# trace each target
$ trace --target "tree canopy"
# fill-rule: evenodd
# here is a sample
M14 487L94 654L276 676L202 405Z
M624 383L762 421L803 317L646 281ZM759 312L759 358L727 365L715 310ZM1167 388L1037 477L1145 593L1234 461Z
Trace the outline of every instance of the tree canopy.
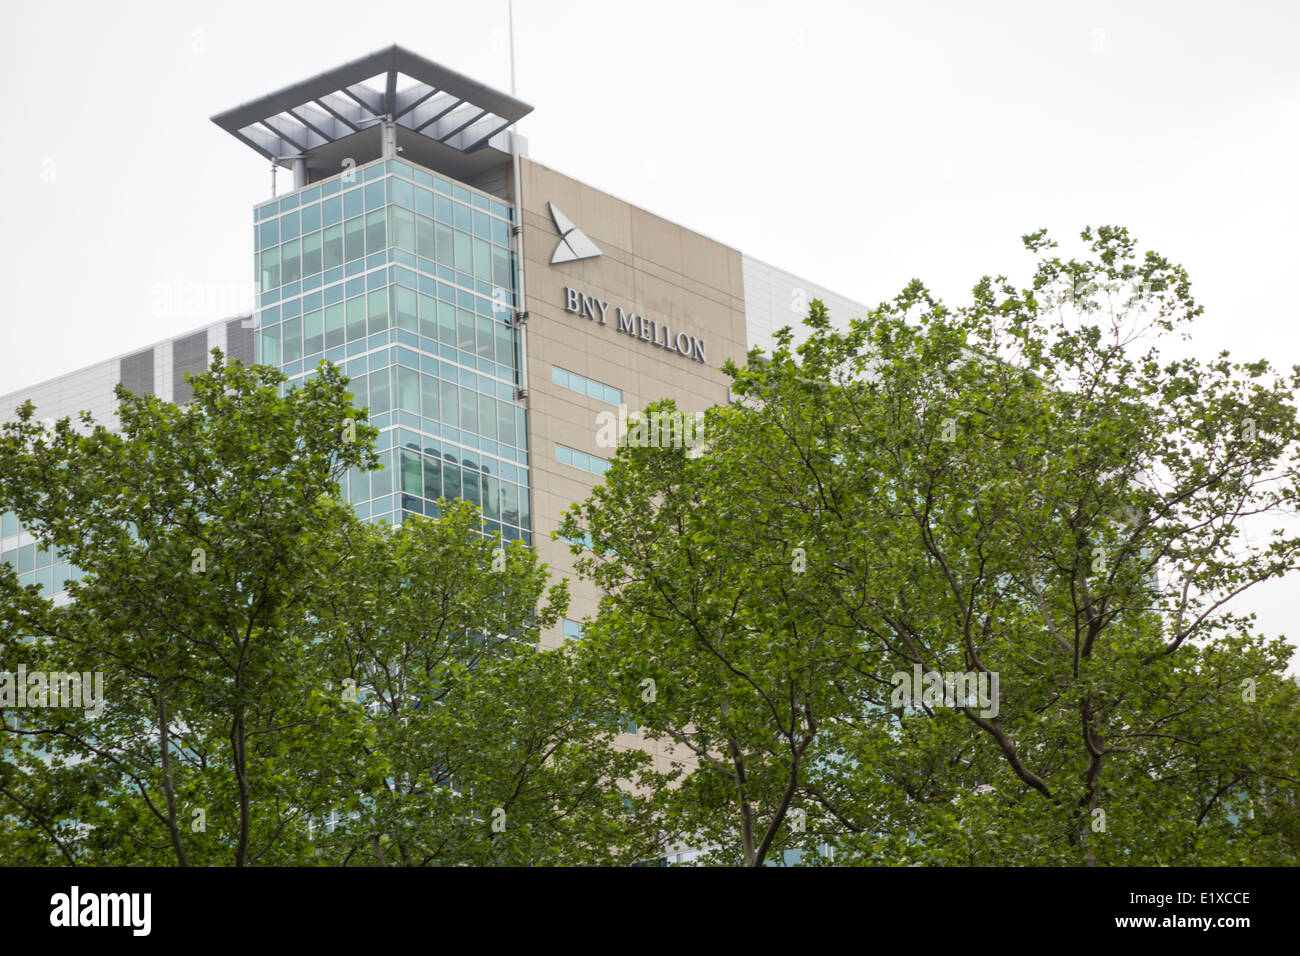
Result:
M591 500L571 510L563 534L592 542L579 564L608 594L582 648L640 725L673 740L698 764L669 810L687 820L719 860L757 865L786 850L837 862L1162 864L1295 861L1297 686L1283 676L1291 647L1261 635L1231 601L1256 584L1295 570L1300 539L1281 527L1263 541L1242 532L1245 518L1282 519L1296 503L1298 431L1294 402L1300 371L1254 362L1162 358L1160 346L1199 315L1185 270L1135 243L1123 228L1084 231L1087 255L1062 261L1043 232L1024 237L1037 262L1028 286L986 276L960 307L937 302L919 281L860 319L833 325L822 303L813 303L800 344L787 328L769 356L753 351L744 367L729 365L734 401L707 414L703 454L665 446L622 448ZM995 704L942 689L954 680L996 694ZM658 682L653 703L636 694L642 676Z

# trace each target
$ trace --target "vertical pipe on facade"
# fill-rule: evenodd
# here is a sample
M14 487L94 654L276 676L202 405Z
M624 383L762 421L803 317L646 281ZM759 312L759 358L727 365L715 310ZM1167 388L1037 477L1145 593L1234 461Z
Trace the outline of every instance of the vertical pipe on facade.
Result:
M524 241L523 232L522 177L516 124L510 131L514 189L514 202L516 214L515 229L515 238L517 269L517 285L518 301L515 314L526 311ZM526 396L528 385L527 336L527 324L517 325L519 337L519 367L520 373L519 386ZM513 0L508 1L508 22L510 61L510 89L512 98L516 96L515 62L513 19ZM512 313L512 325L516 324Z

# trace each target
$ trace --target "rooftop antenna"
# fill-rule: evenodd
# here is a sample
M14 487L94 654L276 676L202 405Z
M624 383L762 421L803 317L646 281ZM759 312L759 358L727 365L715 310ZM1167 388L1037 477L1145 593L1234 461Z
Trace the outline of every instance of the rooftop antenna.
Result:
M512 97L516 96L515 61L514 42L513 15L513 0L508 0L508 22L509 44L510 78L510 91Z

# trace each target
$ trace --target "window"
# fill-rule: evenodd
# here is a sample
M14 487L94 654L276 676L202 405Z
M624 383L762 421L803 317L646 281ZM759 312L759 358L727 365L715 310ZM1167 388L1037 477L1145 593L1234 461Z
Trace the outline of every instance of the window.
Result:
M362 216L347 220L344 224L344 243L346 255L346 261L350 262L365 256L364 239L364 226Z
M326 228L323 233L323 268L327 270L341 265L344 261L343 252L343 224L335 224Z
M301 276L308 277L315 275L321 271L321 246L322 238L320 232L312 232L304 237L302 241L301 268Z
M261 287L263 291L276 288L280 285L280 246L275 246L261 253Z
M358 296L347 301L346 305L347 313L347 342L353 342L366 337L366 301L364 296Z
M322 320L322 314L320 310L307 313L303 318L304 330L304 354L310 357L323 351Z
M386 215L384 209L376 209L366 214L366 240L367 252L371 254L381 251L386 248L387 243L386 236ZM382 185L382 183L372 183L371 185Z
M597 456L591 455L569 447L556 444L556 457L558 462L598 475L603 475L608 467L608 461Z
M301 243L296 239L281 245L281 262L282 284L288 284L296 281L301 277L300 266L300 255L299 248Z
M581 639L583 629L580 622L565 618L562 625L563 635L566 639Z
M343 345L345 341L345 307L343 303L328 305L325 311L325 348L333 348Z
M553 367L553 382L563 387L614 405L622 404L622 394L620 390L557 367Z

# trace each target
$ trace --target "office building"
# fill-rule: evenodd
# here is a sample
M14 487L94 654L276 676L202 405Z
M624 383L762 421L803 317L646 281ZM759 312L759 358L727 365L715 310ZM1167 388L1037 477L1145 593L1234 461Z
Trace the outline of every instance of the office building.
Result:
M572 574L568 543L550 538L565 510L593 489L614 450L598 445L599 415L669 397L690 413L728 399L722 364L768 344L776 328L798 324L811 297L821 298L840 321L866 311L860 305L531 159L514 126L532 107L395 45L216 115L214 123L292 176L292 189L251 205L251 267L259 289L254 310L0 398L3 415L30 398L39 417L56 418L86 409L111 424L115 384L182 402L190 398L183 373L203 370L213 346L238 359L276 365L293 384L311 375L322 360L341 364L379 431L383 471L349 474L344 491L362 518L397 522L412 514L437 515L437 498L465 498L481 506L485 531L531 542L556 573ZM58 592L74 569L37 549L9 514L0 530L0 558L13 562L24 580ZM550 647L579 634L581 620L595 613L599 595L589 583L573 580L570 619L543 640Z

